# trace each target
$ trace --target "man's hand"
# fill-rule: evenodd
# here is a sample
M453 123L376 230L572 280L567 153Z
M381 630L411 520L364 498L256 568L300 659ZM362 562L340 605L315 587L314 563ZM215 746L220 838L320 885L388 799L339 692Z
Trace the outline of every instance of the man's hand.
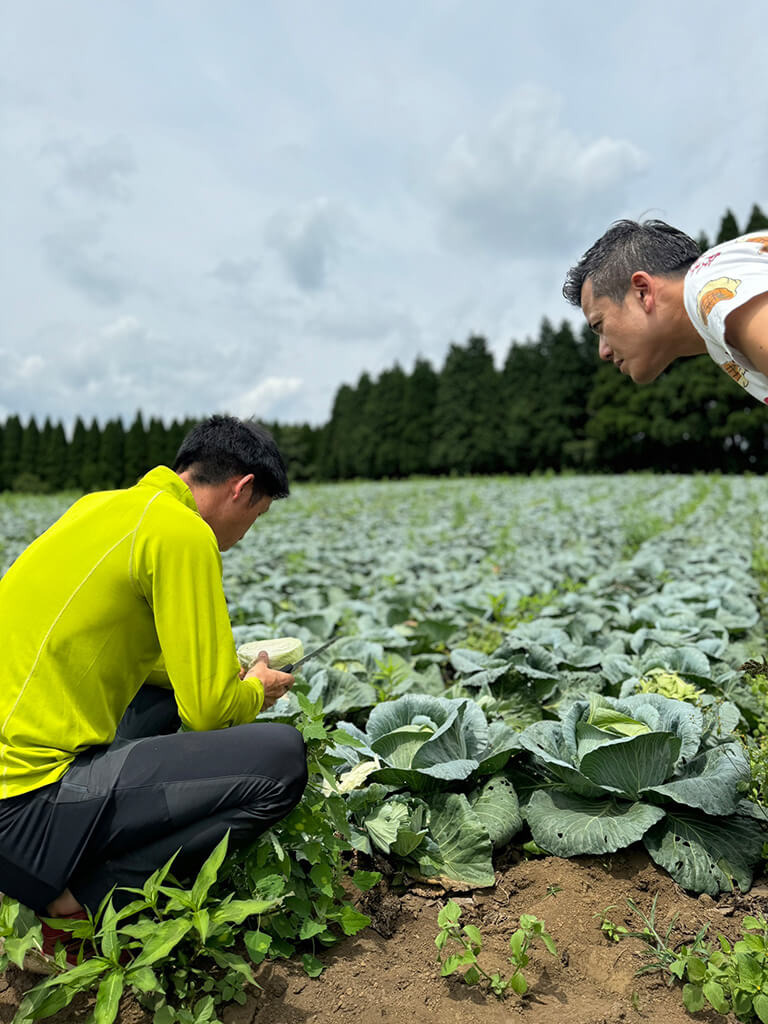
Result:
M244 678L257 677L262 683L264 694L264 702L262 706L262 710L269 708L293 686L295 678L292 674L270 669L268 652L260 651L257 659L248 671L244 674Z

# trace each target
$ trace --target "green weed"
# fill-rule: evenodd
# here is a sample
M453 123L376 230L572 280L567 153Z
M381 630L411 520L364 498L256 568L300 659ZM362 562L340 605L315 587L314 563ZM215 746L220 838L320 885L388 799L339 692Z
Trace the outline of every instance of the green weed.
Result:
M507 978L498 972L490 973L477 961L483 946L483 938L478 928L473 925L459 926L462 909L453 901L449 901L438 914L439 931L435 940L443 977L465 970L460 975L464 983L471 986L484 982L493 994L500 999L504 998L509 989L521 996L528 992L528 983L522 972L530 961L528 951L537 937L553 957L557 955L556 947L550 935L546 932L544 922L532 915L521 914L520 927L510 936L509 945L511 954L507 959L514 969ZM461 952L443 956L443 951L449 941L460 947Z
M139 889L127 889L135 899L125 907L116 911L110 893L96 913L84 921L56 920L50 922L81 940L80 964L67 970L64 947L58 946L54 967L56 973L27 992L14 1019L16 1024L27 1024L64 1008L80 992L96 992L95 1024L112 1024L124 992L132 992L141 1004L154 1013L153 1024L215 1024L224 1005L245 1002L247 985L257 985L252 968L268 957L284 957L301 952L305 973L316 977L324 968L314 952L366 927L371 922L352 905L341 883L352 850L343 799L337 792L333 770L338 760L327 752L332 739L323 724L321 708L299 695L302 714L297 723L307 746L310 781L304 798L295 810L248 849L227 854L227 836L217 845L188 889L171 878L172 859ZM5 939L0 971L10 962L22 966L26 952L42 949L40 924L32 913L7 897L0 904L0 938ZM382 877L377 872L357 872L351 878L361 892L370 888Z
M682 998L687 1011L694 1013L710 1007L722 1015L733 1013L738 1020L746 1023L756 1020L768 1024L768 921L762 916L746 916L742 923L742 938L732 944L722 935L717 935L717 947L705 941L708 925L701 928L690 944L670 945L671 935L677 921L675 914L665 932L660 933L655 922L656 896L650 914L646 917L632 900L627 901L630 911L640 918L643 927L639 930L632 930L612 921L608 914L614 907L607 907L601 917L601 929L614 941L630 938L640 939L649 947L644 956L648 962L636 973L640 974L659 970L667 974L669 985L676 980L683 983Z

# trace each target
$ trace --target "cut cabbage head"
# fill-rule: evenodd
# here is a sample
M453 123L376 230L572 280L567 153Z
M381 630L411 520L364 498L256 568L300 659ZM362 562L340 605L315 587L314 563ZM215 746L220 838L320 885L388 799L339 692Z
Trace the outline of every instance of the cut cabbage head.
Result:
M304 651L302 640L294 637L284 637L280 638L255 640L241 645L237 648L237 654L242 667L248 669L255 663L261 651L266 651L269 656L269 663L271 668L279 669L283 666L294 663L303 657Z

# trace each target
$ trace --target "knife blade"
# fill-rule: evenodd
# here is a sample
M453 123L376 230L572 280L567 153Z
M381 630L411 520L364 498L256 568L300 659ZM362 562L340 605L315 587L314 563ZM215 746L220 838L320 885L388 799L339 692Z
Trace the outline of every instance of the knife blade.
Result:
M294 663L286 665L280 668L279 671L287 673L292 673L310 659L325 650L340 638L333 636L319 647L304 655Z

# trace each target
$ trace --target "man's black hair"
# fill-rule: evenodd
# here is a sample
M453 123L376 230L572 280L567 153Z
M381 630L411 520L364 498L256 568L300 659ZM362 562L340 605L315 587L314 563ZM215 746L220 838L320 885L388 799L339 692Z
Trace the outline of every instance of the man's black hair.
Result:
M284 460L271 434L261 425L253 421L244 421L231 416L214 415L195 426L185 437L176 455L172 468L179 473L189 469L193 482L200 484L220 484L234 476L255 475L250 502L255 503L265 496L275 499L288 497L289 487Z
M660 220L649 220L642 222L619 220L606 231L568 272L563 289L563 296L573 305L580 306L582 288L587 278L591 279L594 297L608 297L612 302L622 303L630 287L632 274L640 270L650 274L669 277L683 276L701 253L698 244L683 232Z

